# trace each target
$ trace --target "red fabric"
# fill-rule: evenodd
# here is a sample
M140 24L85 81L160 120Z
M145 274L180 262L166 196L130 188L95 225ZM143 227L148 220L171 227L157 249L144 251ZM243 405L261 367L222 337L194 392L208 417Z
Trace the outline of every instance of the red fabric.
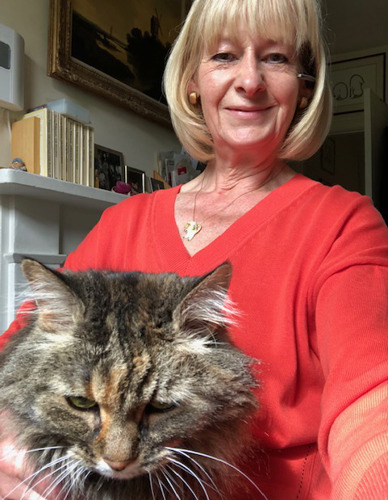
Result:
M387 447L388 423L386 404L381 400L377 410L370 403L370 395L387 387L388 361L388 232L380 216L367 198L338 187L328 188L299 175L273 192L235 223L205 249L190 257L181 240L182 228L177 228L174 221L174 204L179 188L133 197L105 211L101 220L75 252L68 257L65 267L75 270L84 270L89 268L154 272L176 272L181 275L198 275L208 272L227 259L231 262L234 272L229 294L241 311L239 326L231 331L234 342L249 355L261 360L259 375L261 386L257 394L261 407L252 429L258 447L245 469L271 500L290 500L351 499L354 491L363 492L364 498L382 500L370 489L375 480L382 482L382 471L388 471ZM259 493L252 491L232 500L259 499ZM347 437L347 446L341 445ZM361 459L363 467L356 466Z
M34 302L29 301L22 304L19 308L17 312L15 321L12 322L7 331L3 333L0 337L0 353L6 344L12 337L15 334L28 323L28 315L30 311L34 308Z

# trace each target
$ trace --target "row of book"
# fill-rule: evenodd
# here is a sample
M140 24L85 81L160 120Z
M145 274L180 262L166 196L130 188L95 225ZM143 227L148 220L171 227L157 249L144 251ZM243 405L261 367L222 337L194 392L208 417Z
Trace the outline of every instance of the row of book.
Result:
M26 165L27 171L49 177L92 187L95 185L94 162L94 130L92 126L76 120L66 115L45 107L41 107L24 115L22 119L12 125L12 156L21 158Z

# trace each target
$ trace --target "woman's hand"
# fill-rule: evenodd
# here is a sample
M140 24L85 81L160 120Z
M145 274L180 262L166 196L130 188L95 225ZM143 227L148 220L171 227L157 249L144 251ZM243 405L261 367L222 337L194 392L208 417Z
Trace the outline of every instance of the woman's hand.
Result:
M0 440L0 500L19 500L23 497L23 500L49 500L50 497L42 496L45 490L48 491L47 484L41 482L34 487L33 485L31 473L28 472L24 460L24 452L16 449L11 439ZM51 498L56 498L56 494L52 495Z
M46 500L36 492L30 489L26 493L26 486L23 484L20 485L21 481L19 478L15 478L14 476L10 476L0 470L0 500L19 500L23 497L23 500Z

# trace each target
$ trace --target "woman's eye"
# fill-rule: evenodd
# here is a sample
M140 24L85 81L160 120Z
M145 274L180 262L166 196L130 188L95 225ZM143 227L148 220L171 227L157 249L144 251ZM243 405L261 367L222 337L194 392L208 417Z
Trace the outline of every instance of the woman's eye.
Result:
M279 53L273 53L266 56L265 55L264 61L269 63L272 64L284 64L288 63L288 58L286 55Z
M214 60L220 62L231 62L235 60L237 58L231 53L225 52L221 52L216 54L211 58Z
M163 413L171 411L177 407L178 405L174 403L163 403L155 400L155 401L150 402L146 407L146 413L150 414L151 413Z
M78 410L85 411L93 409L97 407L97 403L94 400L86 398L79 396L70 396L66 398L69 404L74 408Z

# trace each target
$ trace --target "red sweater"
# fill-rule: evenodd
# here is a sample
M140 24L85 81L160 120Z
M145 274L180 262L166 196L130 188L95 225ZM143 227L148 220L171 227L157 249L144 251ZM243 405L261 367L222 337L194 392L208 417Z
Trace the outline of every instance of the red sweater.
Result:
M388 500L388 231L378 212L372 207L369 199L338 187L329 188L298 175L270 194L203 250L190 257L182 243L181 234L174 221L174 204L179 188L136 196L106 210L100 221L74 253L69 255L65 267L78 271L89 268L154 272L176 272L182 275L199 275L209 271L227 259L233 264L233 273L230 294L242 312L239 324L232 332L233 341L248 354L262 360L258 397L262 408L252 429L257 445L256 454L245 471L254 479L270 500L365 499ZM237 500L259 499L257 492ZM7 334L12 334L21 324L16 322Z

